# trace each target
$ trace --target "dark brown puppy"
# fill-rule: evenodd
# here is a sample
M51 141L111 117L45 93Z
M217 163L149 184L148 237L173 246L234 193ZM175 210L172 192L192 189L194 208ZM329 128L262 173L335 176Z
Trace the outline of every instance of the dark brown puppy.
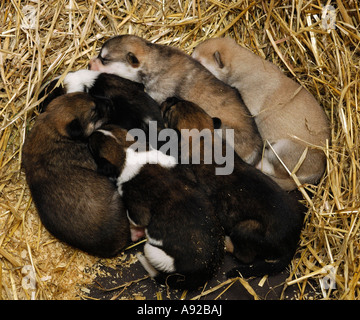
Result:
M143 84L147 93L160 104L167 98L173 96L195 102L213 117L222 117L222 128L233 128L235 132L234 146L235 150L247 163L254 164L260 160L262 145L262 141L253 118L242 100L238 91L219 80L197 61L177 48L150 43L144 39L131 35L121 35L109 39L103 46L98 57L90 61L89 65L92 70L116 74L120 76Z
M45 112L39 115L33 128L26 138L23 150L23 165L32 196L43 224L54 236L71 245L92 254L104 257L114 256L130 241L129 225L121 198L113 184L105 177L96 172L96 165L88 149L86 138L105 120L108 107L102 100L96 100L85 93L73 93L60 96L52 101L47 107Z
M229 175L215 175L216 164L213 157L212 164L204 164L205 151L201 153L200 164L193 164L192 168L202 188L206 191L213 203L214 208L225 230L228 251L232 252L242 263L236 270L240 271L243 276L260 276L266 274L271 274L279 272L289 264L296 250L303 221L303 209L299 203L262 172L244 162L235 153L233 159L234 163L233 172ZM193 103L172 98L162 104L163 115L167 126L186 133L186 129L196 128L204 137L204 131L211 135L210 139L214 152L224 152L223 142L214 133L214 122L219 125L220 119L213 119L203 110ZM192 148L209 149L209 145L204 143L207 134L204 139L195 139L193 134L191 142ZM182 153L186 147L191 157L193 149L189 148L188 137L183 137L181 145ZM229 277L238 273L230 272Z
M139 260L152 277L175 288L194 289L208 281L219 268L224 256L224 233L213 211L211 203L206 195L198 189L196 184L193 180L193 174L188 166L177 165L174 157L168 156L154 149L148 151L138 152L129 147L126 138L126 131L120 128L104 127L93 133L89 140L89 145L102 173L107 171L110 178L116 178L118 188L128 212L128 217L132 225L145 228L145 233L148 240L144 248L144 256L139 254Z

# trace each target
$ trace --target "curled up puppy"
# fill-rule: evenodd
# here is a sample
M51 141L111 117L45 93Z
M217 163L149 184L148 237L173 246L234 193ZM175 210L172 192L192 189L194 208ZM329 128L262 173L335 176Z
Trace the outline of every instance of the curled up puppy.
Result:
M94 132L89 139L89 146L98 165L98 170L116 181L119 193L121 194L128 213L129 220L132 225L132 240L136 241L139 237L139 228L144 228L147 239L144 249L144 255L138 255L139 260L152 277L175 288L194 289L203 284L217 272L223 260L224 254L224 233L213 211L212 205L206 195L198 190L191 171L188 166L178 166L175 158L164 154L155 149L136 151L128 144L126 131L120 128L107 126Z
M177 48L154 44L136 36L130 35L120 35L112 38L105 42L97 58L92 59L89 64L90 69L114 74L143 84L147 93L159 103L172 96L195 102L212 116L222 118L222 128L233 128L235 132L234 149L247 163L254 164L260 161L262 142L253 118L236 90L220 81L198 62Z
M259 276L280 272L289 264L296 250L303 222L305 208L294 198L263 173L245 162L235 154L229 158L233 163L232 173L228 174L216 175L216 153L224 153L226 146L213 130L220 126L221 120L217 118L212 118L198 106L191 102L170 98L161 105L165 124L181 133L180 145L182 154L188 152L191 160L195 151L200 151L200 160L198 164L194 163L191 166L201 189L205 191L211 200L215 211L225 231L227 250L233 253L241 263L237 268L228 274L228 276L236 276L239 270L243 276Z
M105 177L96 172L97 167L89 151L86 139L93 131L106 121L108 109L107 100L91 98L87 93L72 93L59 96L50 102L44 112L39 115L34 126L26 137L22 152L23 159L22 164L26 175L26 179L41 220L47 230L59 239L75 247L91 254L103 257L110 257L115 255L129 243L130 239L129 225L121 198L113 184Z
M250 112L254 117L260 133L265 142L265 149L262 160L258 162L256 166L278 183L284 190L294 190L297 186L285 167L291 172L301 163L301 165L295 174L299 179L300 183L317 183L323 174L326 166L326 157L323 149L326 145L326 139L330 140L330 126L329 121L324 111L314 97L304 88L288 77L276 66L270 62L265 60L238 44L232 38L216 38L206 40L195 48L192 57L199 61L214 74L217 78L238 89ZM299 162L306 148L308 148L306 156L303 162Z

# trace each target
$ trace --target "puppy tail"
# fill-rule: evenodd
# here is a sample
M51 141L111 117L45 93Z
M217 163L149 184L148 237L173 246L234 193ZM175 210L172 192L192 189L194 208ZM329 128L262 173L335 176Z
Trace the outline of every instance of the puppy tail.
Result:
M296 242L292 243L292 239L287 239L287 243L280 244L278 240L272 245L271 240L263 236L266 232L264 225L257 220L252 220L250 219L242 221L235 226L232 231L230 237L227 237L226 246L228 251L234 254L240 264L226 274L228 278L236 277L240 274L244 277L248 277L253 276L258 277L266 275L272 275L283 271L289 264L295 252L296 248L297 238ZM286 249L282 247L286 245ZM232 248L229 244L228 243L232 244Z
M154 279L157 283L164 285L171 287L170 288L182 290L194 290L203 285L212 277L205 272L197 272L189 273L185 275L179 273L173 272L169 273L160 271L154 268L154 267L143 254L139 253L137 255L138 259L153 280Z
M203 273L193 273L184 275L177 273L165 274L167 273L160 273L154 277L155 281L161 284L168 286L173 289L182 290L188 290L190 291L195 290L204 285L212 276L206 275Z
M58 82L59 78L60 77L58 77L53 80L45 85L43 89L39 92L38 100L44 99L39 105L38 109L40 113L44 112L51 101L60 96L66 93L66 91L62 84L59 84L59 86L56 86Z
M226 273L227 278L232 278L237 277L241 275L245 278L252 277L261 277L265 275L273 275L279 273L284 270L288 266L290 262L292 257L284 257L277 260L257 260L250 264L241 264Z

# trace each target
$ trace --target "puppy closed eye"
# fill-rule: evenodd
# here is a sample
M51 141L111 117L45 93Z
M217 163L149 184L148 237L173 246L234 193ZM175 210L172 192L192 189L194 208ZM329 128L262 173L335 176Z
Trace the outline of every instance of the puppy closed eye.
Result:
M106 57L101 57L103 56L99 55L98 58L101 62L104 66L105 65L111 62L111 61L110 59Z

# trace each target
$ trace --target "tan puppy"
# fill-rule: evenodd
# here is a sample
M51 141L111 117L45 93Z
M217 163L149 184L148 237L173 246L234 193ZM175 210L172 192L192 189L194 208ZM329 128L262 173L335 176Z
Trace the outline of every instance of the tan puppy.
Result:
M297 83L284 75L278 67L240 46L232 38L216 38L207 40L194 49L192 56L212 72L217 78L238 89L249 110L254 117L260 133L265 142L265 149L262 161L258 162L257 167L270 176L285 190L295 189L296 185L278 158L278 156L290 172L295 168L304 151L308 147L307 155L296 174L301 183L316 183L325 171L326 159L324 152L319 147L324 147L326 142L330 137L329 122L325 113L312 95Z
M173 47L153 44L141 38L130 35L122 35L109 39L103 46L98 57L91 60L89 64L90 69L115 74L133 81L143 83L146 91L156 102L161 103L169 97L174 96L191 101L197 104L213 117L220 117L224 128L231 128L235 130L234 145L235 150L247 163L254 164L260 161L262 142L254 121L237 91L220 81L199 63L183 52Z
M96 172L97 166L89 151L86 139L106 118L108 107L105 100L92 98L85 93L73 93L60 96L51 101L44 112L39 115L34 126L26 138L23 150L23 165L29 187L40 217L43 224L54 236L71 245L92 254L104 257L110 257L115 255L130 241L130 231L125 209L121 198L112 182L106 177Z

